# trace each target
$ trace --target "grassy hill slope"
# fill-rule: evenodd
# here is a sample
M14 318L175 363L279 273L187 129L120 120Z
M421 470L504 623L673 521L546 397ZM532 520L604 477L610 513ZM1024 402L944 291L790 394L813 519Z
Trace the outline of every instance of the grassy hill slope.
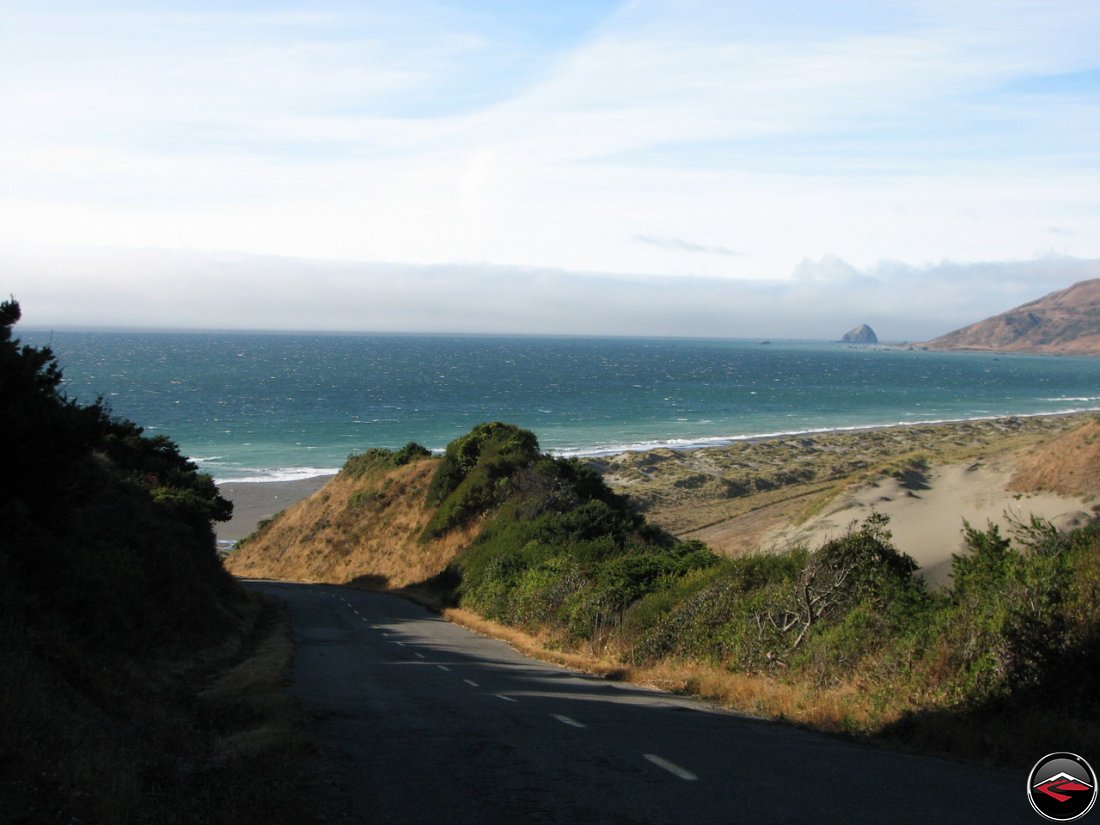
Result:
M440 461L423 455L404 465L357 472L354 461L318 492L269 521L225 560L228 571L240 576L398 588L425 581L443 572L471 542L478 529L476 524L425 542L421 538L435 510L427 505L427 492Z

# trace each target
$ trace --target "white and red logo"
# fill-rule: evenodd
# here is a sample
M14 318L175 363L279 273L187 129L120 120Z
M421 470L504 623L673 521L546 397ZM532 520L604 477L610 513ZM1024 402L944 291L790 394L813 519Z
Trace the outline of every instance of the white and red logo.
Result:
M1048 820L1059 822L1070 822L1084 816L1095 804L1097 792L1095 775L1089 763L1076 754L1065 752L1048 754L1034 766L1028 780L1028 798L1034 810Z

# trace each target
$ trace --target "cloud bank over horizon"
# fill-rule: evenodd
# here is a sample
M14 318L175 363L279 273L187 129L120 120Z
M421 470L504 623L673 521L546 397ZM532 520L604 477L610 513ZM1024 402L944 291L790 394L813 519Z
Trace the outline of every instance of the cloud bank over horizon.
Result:
M921 267L886 261L863 271L834 256L801 262L792 278L787 281L626 275L466 264L432 265L333 262L246 255L73 249L60 261L55 250L26 250L20 255L0 253L0 268L22 306L27 328L133 328L410 333L539 334L835 340L856 325L868 322L885 341L924 341L1084 280L1100 277L1100 261L1051 256L1025 262L943 263Z
M730 325L761 336L771 315L828 337L844 310L873 325L876 310L906 338L931 334L941 319L963 320L1080 279L1050 275L1054 260L1069 271L1100 257L1100 8L1094 0L861 0L726 3L713 0L563 0L552 4L457 0L351 4L330 0L191 0L28 3L0 0L0 251L38 250L41 285L0 284L51 319L98 312L102 323L283 327L309 279L391 308L366 327L402 320L420 327L600 332L645 326L671 334L716 334ZM143 274L103 261L125 249L169 249L194 268L161 257ZM300 325L365 325L319 309ZM235 255L270 259L267 281L256 264L216 265ZM400 283L424 283L435 293L399 299ZM1003 285L983 274L999 267L1013 273ZM211 295L236 296L220 310ZM359 280L379 282L369 299ZM425 322L425 305L444 313ZM220 290L203 284L220 272Z

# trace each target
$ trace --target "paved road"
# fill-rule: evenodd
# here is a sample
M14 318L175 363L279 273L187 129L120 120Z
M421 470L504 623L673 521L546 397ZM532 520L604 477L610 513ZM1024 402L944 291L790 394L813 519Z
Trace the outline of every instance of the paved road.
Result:
M471 633L396 597L326 586L256 582L249 584L288 601L297 648L291 688L312 715L311 733L319 747L322 778L340 794L340 812L322 815L341 823L512 825L520 823L811 823L1038 823L1025 798L1026 776L876 749L749 718L660 692L586 677L521 656L506 645Z

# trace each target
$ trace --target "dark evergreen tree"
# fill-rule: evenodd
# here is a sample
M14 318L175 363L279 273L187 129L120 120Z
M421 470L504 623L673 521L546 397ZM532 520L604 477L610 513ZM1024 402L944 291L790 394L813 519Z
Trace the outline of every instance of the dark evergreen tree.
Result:
M212 478L199 472L167 436L147 437L135 423L113 417L100 398L85 405L64 395L62 370L50 348L22 345L12 332L22 313L15 299L0 303L0 573L7 578L6 587L0 588L0 609L18 620L29 612L49 613L73 623L86 636L133 646L149 645L157 636L209 635L224 615L222 608L236 588L217 560L211 522L230 518L233 505L220 496Z

